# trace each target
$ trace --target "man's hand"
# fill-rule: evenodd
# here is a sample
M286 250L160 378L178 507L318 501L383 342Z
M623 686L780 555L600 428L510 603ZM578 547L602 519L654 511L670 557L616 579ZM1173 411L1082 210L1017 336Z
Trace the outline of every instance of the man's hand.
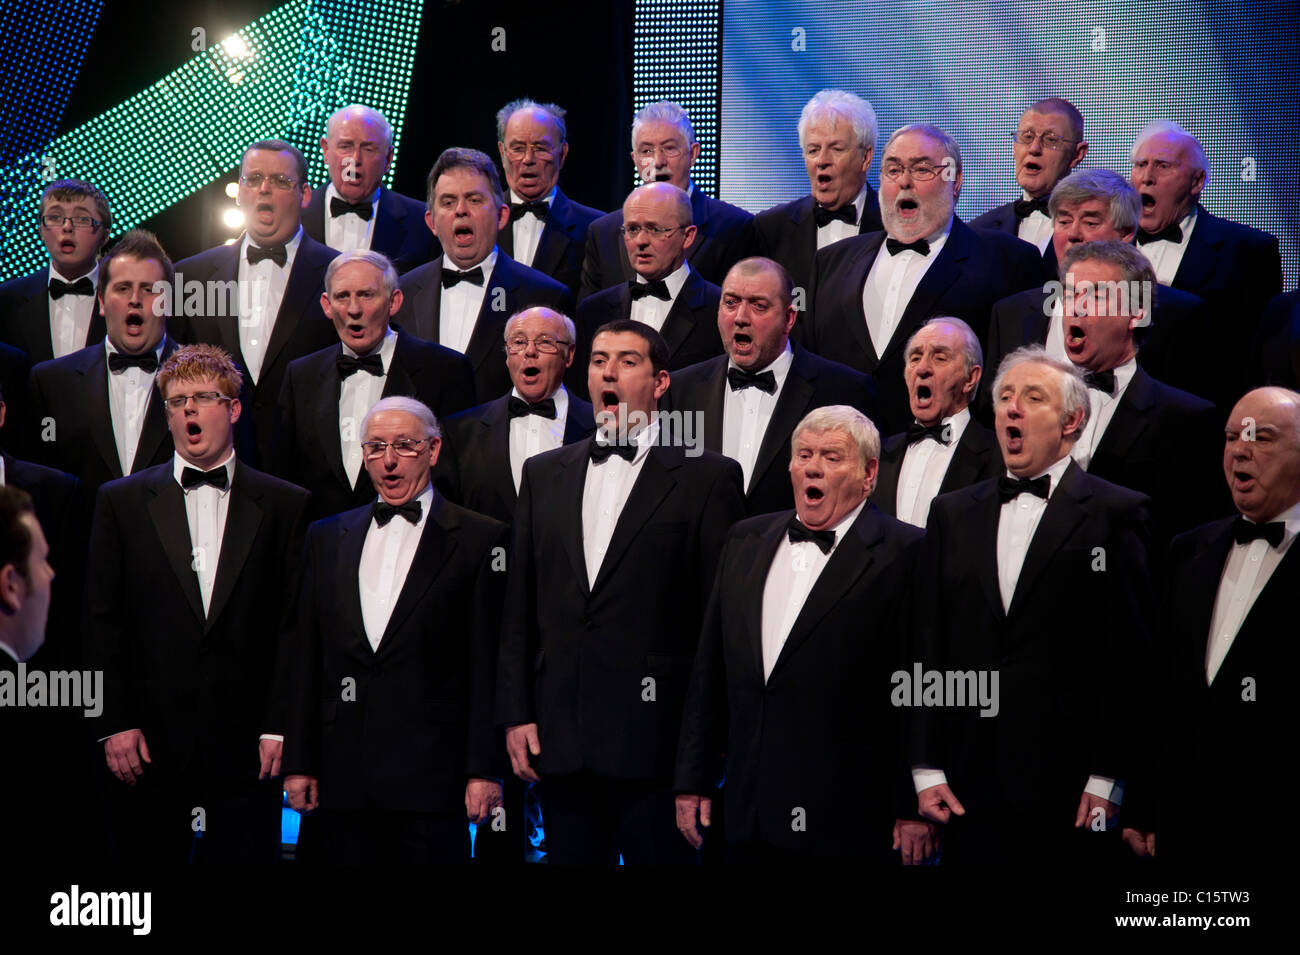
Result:
M1092 794L1085 791L1082 795L1076 815L1075 826L1077 828L1087 825L1091 828L1096 815L1095 810L1098 806L1103 809L1105 822L1103 829L1111 829L1118 819L1118 805L1103 798Z
M119 780L130 785L135 785L137 780L145 772L142 763L151 763L151 759L146 741L141 731L136 728L112 736L105 740L104 745L107 767Z
M521 779L528 782L540 782L539 776L530 765L528 755L539 756L541 752L538 731L538 723L526 723L510 727L506 731L506 745L514 773Z
M1155 832L1144 832L1125 826L1122 830L1123 840L1135 854L1140 858L1155 857Z
M259 780L280 776L281 769L281 759L283 744L282 740L260 739L259 744L259 751L260 767Z
M465 792L465 805L468 820L480 826L496 808L501 806L503 801L501 784L494 779L471 778L467 784Z
M692 847L698 850L703 846L703 834L697 826L697 817L700 826L706 829L711 826L712 798L689 794L675 796L677 828Z
M901 849L903 865L920 865L930 861L937 851L939 842L937 826L930 822L902 819L897 819L893 827L893 849Z
M284 786L291 808L299 812L309 812L315 810L319 804L318 781L316 777L304 775L291 775L286 778Z
M947 824L953 814L960 816L965 815L965 810L946 783L924 788L918 795L918 815L941 824Z

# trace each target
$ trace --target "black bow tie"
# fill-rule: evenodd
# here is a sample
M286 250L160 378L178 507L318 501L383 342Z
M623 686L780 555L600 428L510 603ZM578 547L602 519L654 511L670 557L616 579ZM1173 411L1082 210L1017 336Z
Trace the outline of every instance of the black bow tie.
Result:
M927 438L931 438L942 445L946 446L950 443L952 434L951 425L942 423L927 427L915 421L909 427L907 434L907 443L911 445Z
M630 294L633 301L650 296L666 301L670 300L671 296L664 280L658 280L646 282L639 282L634 279L629 281Z
M484 283L483 267L477 266L472 269L464 271L459 271L446 267L442 268L440 281L443 288L451 288L463 281L482 287Z
M57 300L67 294L83 296L92 296L94 292L94 287L89 277L83 277L69 284L61 280L52 278L49 283L48 288L49 295L51 299Z
M140 355L130 355L118 352L113 352L108 355L108 367L111 372L115 373L123 371L131 367L137 367L148 373L154 373L159 365L155 352L151 351Z
M371 220L373 213L373 207L371 202L367 200L350 202L336 196L331 198L330 205L330 214L333 219L349 213L353 214L366 221Z
M207 484L220 489L227 488L229 477L227 468L223 466L206 471L187 466L183 469L181 479L182 487L187 489Z
M419 521L422 511L422 504L420 500L414 499L398 505L389 504L381 499L375 501L372 507L372 515L378 526L384 527L392 520L394 516L399 514L413 525Z
M550 206L544 201L539 200L510 204L510 220L512 224L520 219L525 215L530 213L540 220L545 220Z
M835 543L836 535L834 531L830 530L812 531L795 516L791 518L787 526L787 534L791 543L812 542L825 554L829 554Z
M834 211L819 204L814 204L813 214L816 225L820 228L835 220L839 220L851 225L857 225L857 211L855 203L849 202Z
M1028 493L1046 500L1049 494L1050 486L1050 475L1045 474L1036 479L1018 478L1012 478L1004 475L998 479L998 489L999 499L1003 504L1013 499L1022 493Z
M909 243L902 242L893 238L886 238L886 248L890 255L895 255L902 251L909 250L917 252L924 256L928 256L931 247L926 239L919 239Z
M631 463L635 457L637 449L636 445L614 444L606 444L593 439L589 452L590 460L594 463L599 464L604 462L612 455L616 455Z
M1141 229L1137 231L1136 240L1137 244L1142 245L1157 241L1167 241L1180 244L1182 240L1182 233L1179 225L1175 222L1155 234Z
M776 390L776 382L774 373L770 370L755 373L747 371L738 367L730 367L727 372L727 378L732 391L741 390L748 387L754 387L768 394L773 394Z
M246 253L247 261L251 264L256 264L261 261L268 258L274 261L277 266L283 267L287 261L287 250L285 245L267 246L259 246L251 243L247 246Z
M1018 199L1014 201L1013 206L1015 215L1018 221L1037 211L1047 216L1050 196L1046 195L1035 199Z
M1101 391L1113 396L1116 383L1116 377L1113 370L1105 370L1107 371L1085 372L1084 379L1086 386L1091 389Z
M554 420L557 416L554 398L547 398L535 403L530 403L519 397L513 395L508 398L508 409L510 418L523 417L530 415L535 415Z
M382 377L384 373L382 358L379 352L359 358L341 354L336 358L336 368L341 378L345 379L358 372L363 370L374 376Z
M1284 537L1285 529L1285 522L1279 521L1263 524L1253 523L1240 516L1234 521L1233 528L1234 541L1239 544L1249 543L1259 539L1265 539L1271 547L1276 548L1280 545Z

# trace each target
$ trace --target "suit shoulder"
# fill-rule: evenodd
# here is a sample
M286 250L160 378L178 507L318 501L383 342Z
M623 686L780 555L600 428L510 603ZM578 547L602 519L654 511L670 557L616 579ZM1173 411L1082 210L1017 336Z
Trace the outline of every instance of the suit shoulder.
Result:
M513 259L508 259L523 283L529 287L530 293L544 292L567 297L570 293L567 286L545 274Z
M29 298L47 285L48 273L47 267L42 267L34 271L8 280L0 284L0 299L8 299Z
M1111 508L1124 511L1132 511L1150 507L1151 502L1149 496L1114 483L1080 469L1079 477L1086 479L1083 484L1091 489L1093 494Z
M624 284L620 283L600 290L589 295L577 305L577 315L589 315L618 308L621 300L621 290Z
M316 374L318 366L322 367L330 364L334 358L333 353L337 347L335 343L320 349L294 359L289 363L287 373L292 377L305 374L312 375Z
M733 524L728 532L728 539L739 540L749 538L760 538L780 527L785 526L796 512L791 508L784 511L760 514L744 518Z
M103 342L98 342L61 357L47 360L36 364L31 371L32 378L57 377L75 372L93 363L97 357L105 355Z
M807 201L807 196L776 205L755 214L754 218L756 226L775 228L781 228L791 221Z
M676 389L678 394L690 389L697 388L709 380L718 371L719 367L726 364L728 359L725 354L692 364L683 368L671 372L670 388Z
M1017 315L1027 312L1036 312L1041 311L1043 300L1043 290L1036 288L1032 288L1011 294L996 301L993 306L994 315L1005 314Z
M999 230L1004 222L1008 209L1012 207L1014 203L1008 202L995 207L978 216L970 222L971 228L985 230Z
M411 269L399 278L399 286L404 292L413 287L421 287L431 282L434 276L441 274L442 256Z
M1194 553L1202 550L1227 531L1236 520L1235 516L1215 520L1198 526L1176 535L1172 538L1169 549L1171 556L1176 556L1188 551Z
M229 246L220 245L202 251L186 258L180 260L175 263L175 268L178 273L187 271L203 273L214 270L220 262L236 254L232 253ZM304 239L310 238L304 235Z
M844 263L865 255L873 247L877 247L884 242L884 233L874 232L848 237L837 241L818 250L814 258L819 271L826 274L834 271Z
M310 496L308 491L297 485L262 471L253 468L241 462L239 466L239 471L241 478L264 493L280 498L287 502L294 501L305 504Z
M76 476L38 463L11 458L6 458L6 473L7 481L17 486L36 487L62 493L71 493L79 487L81 482Z
M476 424L485 419L500 399L495 399L460 411L441 419L442 428L458 431L471 424Z
M716 218L722 220L726 225L739 227L746 225L754 218L753 214L739 207L713 197L708 197L708 203L710 223Z
M1157 399L1161 404L1179 413L1191 416L1207 414L1215 412L1215 406L1212 402L1152 378L1151 382L1154 388Z
M1197 215L1204 214L1211 225L1211 231L1217 231L1231 242L1266 247L1276 247L1279 241L1276 236L1262 230L1257 229L1236 221L1211 214L1202 208Z
M882 522L883 532L888 542L904 549L921 541L925 536L924 529L882 513L877 513ZM867 505L876 508L874 504Z
M504 534L508 527L505 523L489 516L462 506L443 498L441 506L447 515L455 518L462 526L466 527L476 534L492 539L498 538Z

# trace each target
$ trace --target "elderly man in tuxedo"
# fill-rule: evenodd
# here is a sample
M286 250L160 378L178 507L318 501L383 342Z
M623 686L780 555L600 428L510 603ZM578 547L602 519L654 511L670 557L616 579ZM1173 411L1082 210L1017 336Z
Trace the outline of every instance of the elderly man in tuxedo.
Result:
M1004 471L1000 451L992 433L972 418L969 406L982 376L983 360L979 342L972 329L958 318L940 317L929 320L907 343L904 373L913 420L907 431L889 437L882 446L877 483L873 501L882 512L924 529L933 497L997 476Z

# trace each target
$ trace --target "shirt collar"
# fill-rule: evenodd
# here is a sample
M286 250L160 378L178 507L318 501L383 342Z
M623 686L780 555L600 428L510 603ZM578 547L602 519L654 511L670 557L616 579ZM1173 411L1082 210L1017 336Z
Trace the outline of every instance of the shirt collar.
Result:
M330 201L334 198L343 198L335 188L332 180L327 187L325 201L327 219L328 218ZM374 213L377 209L381 187L377 187L370 200L372 211L372 222Z
M418 529L422 528L430 512L433 495L433 485L431 480L421 493L417 495L414 500L421 503L420 515L413 528ZM383 497L376 495L376 501L382 501ZM374 518L372 515L372 524L374 524ZM386 526L393 526L391 522Z
M14 663L20 663L22 662L12 648L2 641L0 641L0 651L4 652L16 662ZM25 688L19 691L21 692L25 692Z
M1049 496L1055 493L1066 470L1073 460L1072 456L1068 453L1045 470L1033 476L1034 480L1045 475L1050 475ZM1018 479L1008 469L1005 474L1012 479Z
M1283 522L1285 526L1282 547L1286 547L1289 540L1300 533L1300 501L1265 523ZM1256 523L1243 515L1243 519L1251 523Z
M556 419L557 423L563 424L566 418L569 401L569 397L565 387L562 382L549 397L555 401ZM512 387L511 396L524 400L517 387Z
M755 372L757 374L771 370L779 387L782 386L792 365L793 357L792 348L788 339L787 340L784 349L772 362ZM729 357L728 362L728 369L739 367Z
M47 287L50 280L57 279L69 284L73 281L67 278L57 270L52 261L49 266L48 272ZM91 270L78 278L88 278L97 290L97 279L99 262L97 260Z
M173 474L177 484L181 486L183 491L193 489L185 489L182 480L183 471L187 468L196 468L196 466L184 459L179 452L174 452L173 463ZM227 472L227 486L223 489L217 488L223 494L229 491L233 483L236 456L233 447L229 454L218 467L224 467Z
M687 262L683 261L682 265L663 279L671 297L671 301L675 301L690 274L690 268ZM648 280L637 272L635 281L639 284L648 284Z
M394 356L397 338L397 334L390 325L386 334L376 349L372 349L368 354L378 353L381 358L385 375L387 374ZM351 349L347 344L340 342L344 355L355 358L367 357Z
M658 440L660 429L658 411L651 414L649 423L632 438L632 442L637 448L631 463L635 465L641 462ZM599 440L606 435L598 426L595 436L596 443L610 443Z
M486 289L487 281L491 274L498 256L498 247L494 245L493 249L484 259L467 269L463 269L453 263L449 257L443 255L443 268L451 271L460 272L468 271L478 267L482 268L484 279L484 289Z
M160 365L162 360L162 352L167 341L166 332L163 336L153 351ZM119 353L119 351L105 335L104 343L107 355Z
M303 231L301 223L293 236L285 242L286 258L285 269L291 268L297 250L301 242ZM253 245L261 247L259 243L254 242L246 231L240 247L239 257L241 262L246 260L248 246Z
M558 185L552 187L549 193L540 200L549 206L553 203ZM510 203L515 204L522 204L528 201L519 196L513 189L509 189Z
M859 504L831 529L835 536L835 540L831 550L827 555L829 557L843 540L845 535L848 530L858 518L868 502L870 496L866 496Z

